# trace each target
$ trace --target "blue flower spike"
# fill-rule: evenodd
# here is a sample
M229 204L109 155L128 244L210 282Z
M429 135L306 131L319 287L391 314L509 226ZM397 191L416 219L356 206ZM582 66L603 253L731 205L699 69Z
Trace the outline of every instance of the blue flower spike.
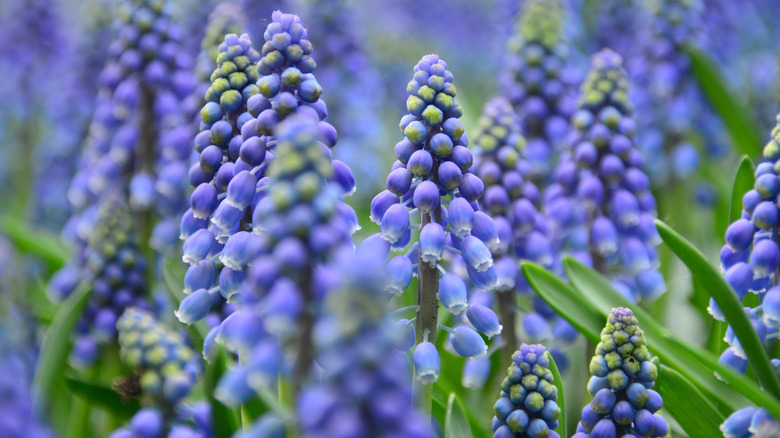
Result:
M588 391L593 398L590 404L583 408L574 438L597 437L616 437L625 434L646 438L663 437L668 434L668 426L665 419L658 412L663 404L661 396L652 389L658 374L657 369L647 348L647 342L635 316L631 310L626 308L613 308L601 333L601 342L596 346L596 350L590 364L591 377L588 383Z

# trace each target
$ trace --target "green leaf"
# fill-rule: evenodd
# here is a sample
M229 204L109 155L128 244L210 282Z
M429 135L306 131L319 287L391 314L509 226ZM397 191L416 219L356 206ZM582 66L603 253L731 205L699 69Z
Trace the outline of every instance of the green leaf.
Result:
M85 283L81 283L71 295L63 302L46 332L43 339L39 358L39 363L34 378L35 406L41 409L47 396L57 396L52 390L54 382L63 374L68 362L68 356L72 345L71 335L86 304L92 288Z
M764 389L780 401L780 381L759 338L743 308L741 301L717 268L696 248L671 228L660 220L656 220L656 226L662 238L667 245L688 267L693 275L701 281L717 303L741 344L747 356L749 362Z
M61 243L58 237L44 230L34 228L29 225L21 218L9 215L0 216L0 232L6 235L21 252L31 254L45 261L52 271L56 271L64 265L70 255L70 251Z
M184 268L182 263L175 256L164 261L162 270L165 289L168 293L174 307L177 308L186 295L183 293L184 281ZM209 329L205 321L201 320L192 325L188 325L187 328L193 348L196 352L201 352L203 348L203 344L206 337L208 335Z
M527 280L540 297L546 302L560 315L564 318L590 341L596 343L600 341L600 333L606 322L606 317L590 303L573 290L569 285L563 282L554 275L540 266L530 262L522 262L522 270Z
M564 265L567 275L582 296L587 297L604 315L608 315L612 307L617 306L630 308L638 319L648 341L648 348L667 364L673 367L689 380L693 382L711 398L727 408L728 412L741 408L750 403L747 399L755 403L766 403L766 395L754 382L744 376L735 373L729 368L720 364L717 357L699 348L680 341L641 307L629 302L625 297L616 291L612 287L601 275L570 258L565 258ZM731 386L723 383L714 376L713 370L717 370ZM780 413L780 404L774 403L770 410Z
M708 436L715 437L721 435L719 425L725 420L725 416L720 414L717 410L697 388L676 371L664 365L660 365L658 379L654 389L663 397L665 411L670 413L690 437L701 436Z
M219 345L215 345L217 350L214 357L210 363L206 363L204 377L205 392L207 396L211 409L211 415L214 431L217 438L230 438L239 428L239 419L234 411L221 403L214 396L214 390L227 368L227 357L224 348Z
M553 383L558 389L558 398L557 403L560 409L559 422L558 428L556 430L561 437L568 437L567 428L566 405L565 406L564 385L561 375L552 355L547 350L546 354L550 363L549 369L551 370L554 379Z
M447 404L444 429L444 438L473 438L465 412L460 402L455 393L450 393Z
M691 46L685 49L691 59L694 74L701 89L722 119L726 127L735 148L737 152L752 157L760 157L762 152L762 139L759 128L755 122L750 108L743 99L729 87L727 82L715 61L704 51L699 48Z
M58 307L50 300L46 293L46 286L42 281L38 280L33 282L28 287L30 309L37 320L46 324L50 324L57 312Z
M755 183L755 166L752 160L747 156L743 156L741 160L736 174L734 179L729 214L729 224L741 218L742 208L742 199L745 193L753 188Z
M134 400L123 402L116 391L109 387L96 383L87 381L82 379L74 373L66 373L64 377L68 389L77 397L111 413L125 420L131 418L140 407L139 400Z

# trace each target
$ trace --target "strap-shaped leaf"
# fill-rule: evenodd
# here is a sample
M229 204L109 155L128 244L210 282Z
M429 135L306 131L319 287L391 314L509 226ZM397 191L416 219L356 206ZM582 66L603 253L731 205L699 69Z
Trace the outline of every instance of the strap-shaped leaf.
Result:
M35 405L39 409L43 407L44 400L48 396L57 396L52 392L53 384L58 377L63 375L68 363L68 357L72 346L71 335L86 304L92 287L82 282L71 295L63 302L46 332L42 343L38 366L34 377Z
M697 277L705 286L723 313L727 321L731 326L743 349L752 368L765 390L780 401L780 381L756 332L744 310L741 302L736 294L717 268L694 246L662 221L656 219L656 226L662 238L667 245L688 267L693 275Z
M725 420L725 416L720 413L695 386L676 371L662 364L659 368L659 375L654 389L662 396L666 412L673 416L687 434L692 437L697 436L720 436L719 425Z
M600 341L600 332L606 321L606 317L588 301L584 299L567 284L542 267L530 262L522 262L522 269L526 279L540 297L590 341L596 343Z
M95 406L105 410L118 417L125 420L131 418L140 407L139 400L122 401L118 393L113 389L98 383L90 382L83 379L73 373L65 373L65 382L68 388L75 396L84 400Z
M735 176L731 196L731 200L729 214L729 223L733 222L739 219L743 210L742 205L742 199L745 193L753 188L755 183L755 166L752 160L747 156L743 156L741 160Z
M236 413L231 409L225 406L214 397L214 390L223 374L227 368L227 356L223 347L218 345L215 356L210 363L205 363L204 384L205 388L205 392L211 408L211 415L214 431L217 438L230 438L239 428L239 419Z
M560 414L558 419L559 423L556 432L562 437L568 437L565 398L563 381L559 370L552 356L548 350L546 353L550 363L549 368L553 375L554 380L553 384L558 388L558 398L557 403L560 409Z
M6 235L21 252L32 254L46 262L46 263L52 271L58 270L65 264L71 252L61 243L58 237L46 231L32 227L21 218L9 215L0 216L0 232Z
M444 433L444 438L473 438L471 430L462 405L457 397L453 392L449 394L445 418Z
M744 376L734 373L727 367L718 363L718 358L704 350L679 340L672 342L675 336L671 333L642 308L630 302L613 288L600 274L572 259L566 258L563 264L569 278L581 294L586 297L606 316L614 306L618 306L631 308L638 319L648 340L648 347L665 363L679 372L686 378L695 384L711 398L732 411L752 402L763 405L767 400L766 394L752 381ZM730 385L723 383L714 376L713 370L717 370ZM780 413L780 404L775 403L770 408Z

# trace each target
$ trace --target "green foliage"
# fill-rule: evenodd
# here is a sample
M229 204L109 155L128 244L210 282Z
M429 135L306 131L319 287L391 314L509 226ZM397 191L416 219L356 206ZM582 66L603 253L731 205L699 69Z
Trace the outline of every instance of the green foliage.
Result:
M444 426L444 438L472 438L473 436L462 405L454 393L450 393L448 398Z
M760 157L762 151L761 147L762 143L759 129L755 122L749 106L728 86L723 74L711 55L696 47L691 46L685 49L691 60L694 74L701 89L716 110L726 126L734 146L737 152L752 157Z
M665 410L675 419L689 436L719 436L719 425L727 418L717 410L697 388L676 371L662 364L659 368L659 376L654 388L663 397Z
M77 397L118 417L123 420L129 420L140 407L138 400L123 401L117 392L113 389L102 384L84 380L79 376L74 373L65 373L65 382L69 391Z
M56 314L52 323L47 330L42 343L38 367L35 374L34 381L35 399L34 403L38 408L45 406L45 397L56 397L61 396L53 390L56 381L64 376L72 344L71 335L86 304L92 288L82 283L62 304Z
M751 159L747 156L743 156L740 161L738 169L734 179L729 212L729 224L741 218L742 208L742 199L745 193L754 187L755 179L755 165Z
M529 263L523 263L523 270L529 282L539 295L587 338L597 343L601 327L612 307L618 306L631 308L641 323L648 341L648 348L666 364L677 371L719 405L720 413L726 414L752 403L766 406L770 411L780 413L780 405L765 393L751 380L718 363L717 357L708 352L679 340L640 307L632 303L612 288L610 284L597 273L573 260L567 259L564 263L568 276L575 288L570 287L542 268ZM717 371L730 385L720 381L714 375L713 370ZM602 322L597 325L594 314L598 315ZM566 305L560 305L566 298L570 299ZM593 322L581 324L586 318ZM581 297L576 299L571 296Z
M557 403L560 409L559 424L556 432L562 437L568 437L567 426L566 409L563 380L559 370L551 354L547 350L546 355L550 363L549 368L553 375L554 379L553 384L558 388L558 398Z
M50 272L54 272L62 267L70 256L69 250L60 242L59 238L44 230L34 228L25 220L19 217L8 215L4 215L0 217L0 231L8 237L20 252L33 255L44 261L47 265Z
M710 293L724 314L726 320L731 326L744 349L751 366L762 385L776 400L774 405L780 405L780 381L758 336L743 309L743 305L736 294L723 277L718 268L713 265L700 251L667 225L660 221L656 221L656 225L663 240L688 267L693 275L699 279Z

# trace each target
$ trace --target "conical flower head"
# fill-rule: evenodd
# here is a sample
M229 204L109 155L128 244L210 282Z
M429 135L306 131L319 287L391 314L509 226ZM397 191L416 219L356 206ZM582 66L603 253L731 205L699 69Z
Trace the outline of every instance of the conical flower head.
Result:
M522 344L519 350L512 355L512 362L501 385L501 396L494 406L493 430L495 438L505 438L516 437L520 438L546 436L556 438L560 436L553 429L557 428L560 409L557 404L558 394L557 387L553 385L554 378L549 368L549 358L545 347L537 344L533 345Z
M93 290L75 333L75 346L71 353L70 361L75 366L81 368L92 364L99 356L102 347L113 343L116 339L116 321L128 306L143 305L147 291L146 277L147 273L146 261L137 246L130 209L120 195L112 195L99 205L92 226L87 245L78 264L68 265L59 272L50 287L57 298L64 298L74 289L79 278L90 282ZM72 281L66 281L72 276Z
M135 308L128 308L116 324L119 334L120 357L125 364L138 374L142 395L150 401L152 405L161 406L165 405L174 406L188 394L200 372L200 364L195 354L185 343L180 333L172 331L156 320L151 313Z
M627 74L623 66L623 59L619 54L609 49L603 49L592 57L592 66L581 88L582 96L579 102L580 108L594 112L608 106L615 106L622 114L629 115L634 111L628 95L628 83Z
M628 83L621 56L607 48L592 56L592 67L582 87L580 108L572 118L573 132L567 138L567 145L562 161L554 173L555 183L549 188L545 199L548 215L556 234L556 246L561 247L583 262L592 265L603 274L608 275L630 300L655 299L666 291L666 287L663 277L657 270L659 263L655 247L661 242L653 223L656 213L656 201L650 190L650 182L644 171L645 158L636 147L636 124L632 116L633 108L628 98Z
M555 48L557 44L563 42L563 20L565 12L559 0L548 1L532 0L524 3L518 22L518 26L520 34L526 43L537 43L551 50Z
M558 159L559 153L564 144L564 138L568 131L570 117L575 110L576 86L580 76L570 66L570 49L563 32L564 11L560 1L545 1L533 0L523 3L514 35L507 44L507 55L499 79L502 94L508 98L520 119L520 125L528 141L526 155L530 167L528 176L541 188L547 185L548 177Z
M224 2L217 5L209 15L204 37L201 43L201 51L196 61L196 72L198 76L198 80L202 82L209 82L209 79L216 66L216 60L220 52L218 47L224 40L225 35L232 34L240 35L244 33L246 22L243 12L240 6L234 3L228 2Z
M647 342L635 316L631 310L626 308L613 308L609 316L607 323L601 334L601 341L596 347L596 352L590 363L590 371L592 375L587 388L593 399L582 411L580 424L578 424L576 438L591 436L610 436L620 431L642 437L666 436L668 429L665 419L658 413L663 403L660 395L652 389L657 377L657 369L647 348Z

